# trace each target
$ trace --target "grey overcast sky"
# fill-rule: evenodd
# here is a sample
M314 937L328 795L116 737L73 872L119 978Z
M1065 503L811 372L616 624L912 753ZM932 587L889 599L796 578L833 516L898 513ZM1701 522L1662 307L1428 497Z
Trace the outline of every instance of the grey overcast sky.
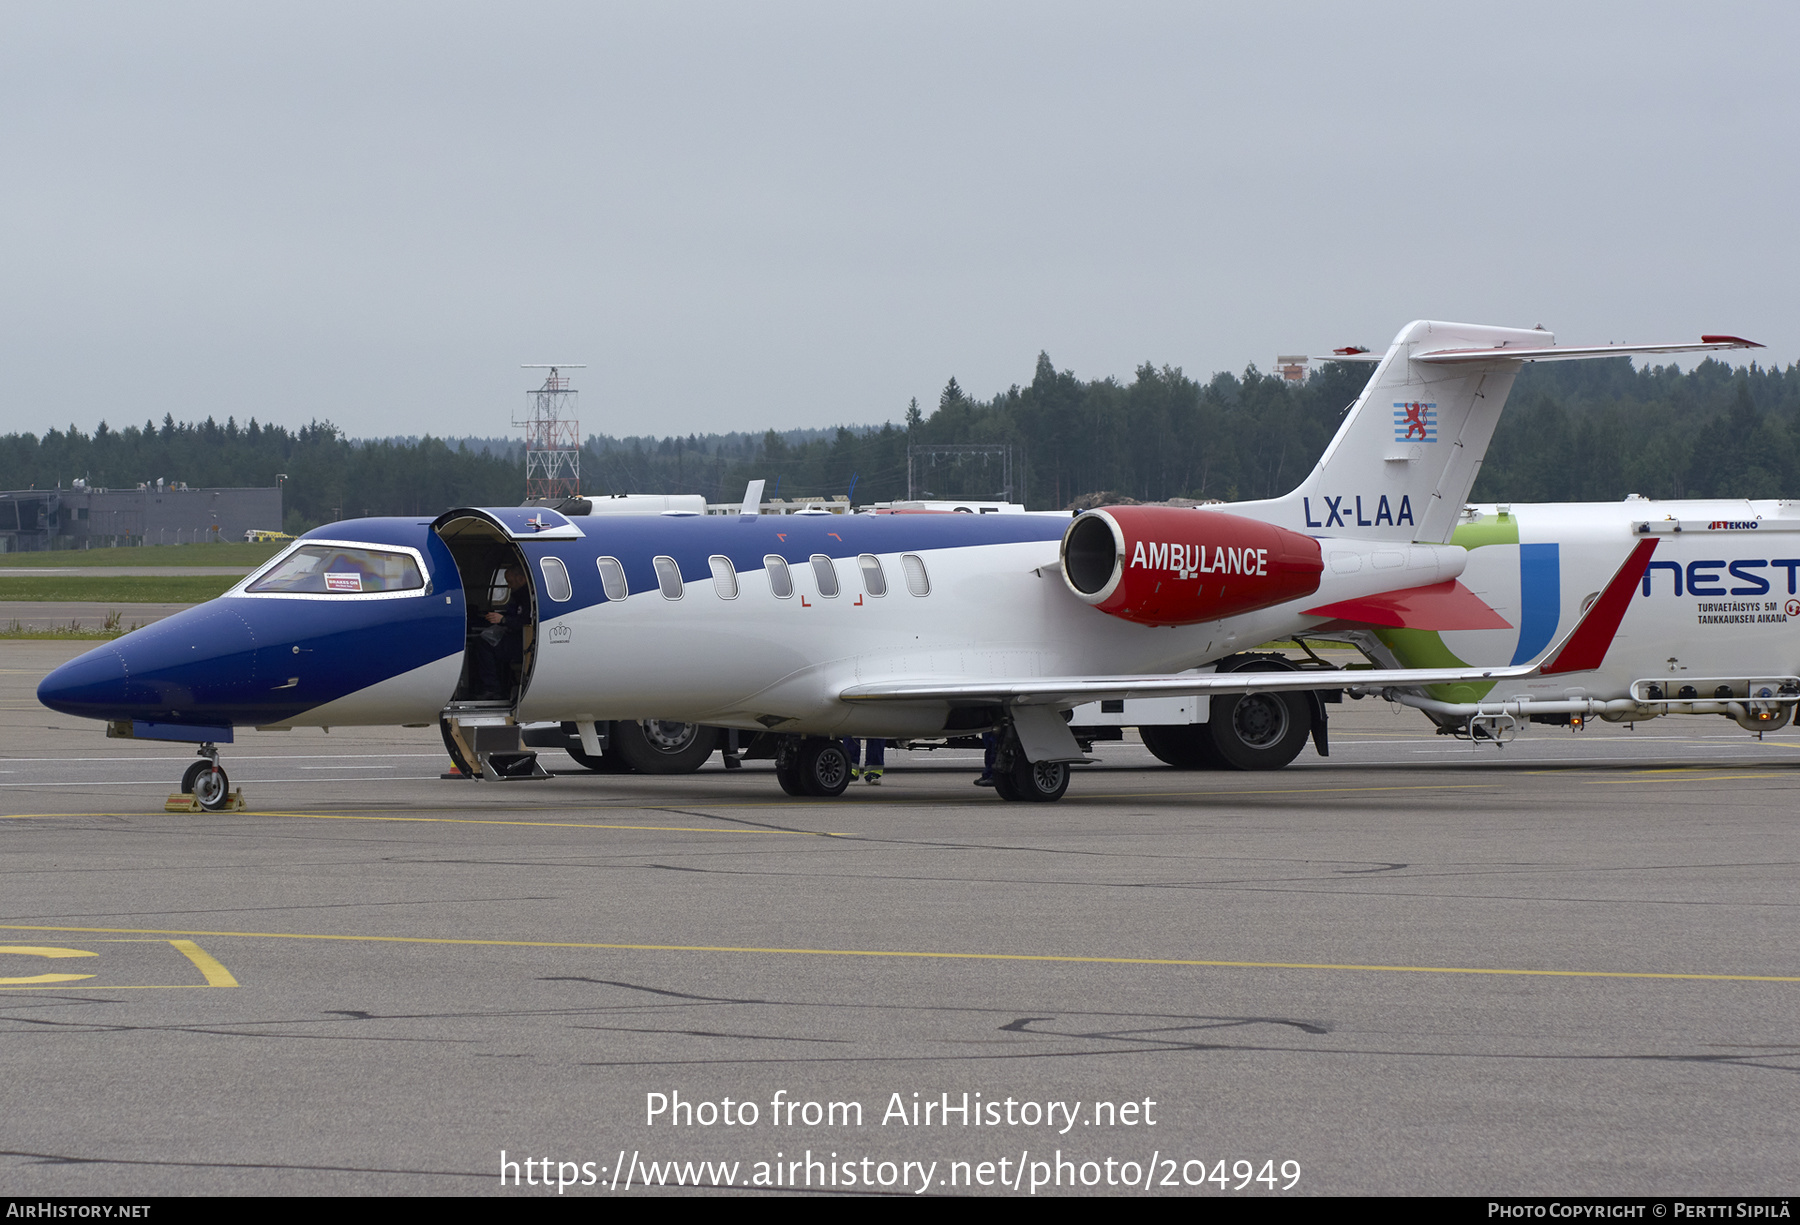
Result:
M948 376L981 397L1029 380L1038 351L1087 379L1168 363L1199 377L1351 342L1379 347L1413 317L1550 327L1565 342L1691 339L1708 330L1764 340L1766 363L1800 359L1796 189L1800 174L1800 4L882 4L10 3L0 18L0 432L233 416L294 425L330 418L352 434L505 434L535 361L581 362L583 432L662 433L898 421L914 395L929 412Z

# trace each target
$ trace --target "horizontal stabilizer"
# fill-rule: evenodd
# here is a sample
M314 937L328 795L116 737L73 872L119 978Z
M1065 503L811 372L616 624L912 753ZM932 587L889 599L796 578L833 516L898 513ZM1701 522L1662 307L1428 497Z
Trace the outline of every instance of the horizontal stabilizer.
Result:
M1516 345L1428 350L1412 353L1411 360L1436 365L1449 365L1499 360L1522 362L1590 359L1645 354L1676 354L1767 347L1740 337L1718 334L1704 334L1698 343L1640 344L1612 344L1596 346L1520 346ZM1357 349L1341 349L1312 361L1379 363L1385 355Z
M1588 346L1549 346L1530 347L1510 346L1430 350L1414 353L1410 360L1434 365L1469 363L1499 360L1524 362L1591 359L1643 354L1676 354L1765 347L1761 344L1733 336L1705 335L1699 343L1639 344Z
M1458 580L1452 580L1345 601L1307 610L1305 614L1377 626L1435 631L1458 630L1511 629L1511 625Z

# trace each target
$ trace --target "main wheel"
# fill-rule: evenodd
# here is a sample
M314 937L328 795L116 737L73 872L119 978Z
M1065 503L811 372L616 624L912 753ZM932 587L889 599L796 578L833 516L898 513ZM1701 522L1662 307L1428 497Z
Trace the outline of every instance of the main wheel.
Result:
M1223 765L1215 749L1206 724L1186 724L1182 725L1140 726L1138 730L1145 747L1162 762L1179 769L1218 769Z
M197 779L203 771L210 771L212 767L211 762L204 760L198 760L189 765L182 777L180 785L180 792L184 794L193 794Z
M796 797L808 796L798 766L798 752L784 744L777 752L775 759L775 768L778 781L786 794Z
M992 776L995 792L1004 801L1016 801L1021 798L1014 785L1011 773L1005 770L996 769Z
M693 772L701 767L717 746L719 729L700 725L662 720L646 720L639 722L620 721L614 724L608 756L617 755L628 768L646 774L675 774Z
M226 773L222 768L206 765L193 781L191 792L204 810L220 811L226 808L230 794L230 784Z
M1029 802L1053 802L1062 798L1067 789L1070 778L1070 765L1066 762L1027 762L1022 756L1017 755L1009 777L1016 799Z
M801 784L808 795L823 798L839 796L847 788L851 775L851 766L848 755L839 740L818 738L806 741L799 750L796 765Z

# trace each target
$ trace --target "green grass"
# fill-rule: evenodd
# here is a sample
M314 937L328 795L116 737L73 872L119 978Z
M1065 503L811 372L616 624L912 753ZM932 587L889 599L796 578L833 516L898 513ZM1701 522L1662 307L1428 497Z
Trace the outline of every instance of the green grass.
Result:
M101 566L220 566L253 567L272 558L284 545L271 543L232 542L11 553L0 554L0 574L8 567L39 568Z
M217 597L239 580L229 575L211 576L30 576L8 577L0 572L0 601L62 601L116 604L147 603L200 603Z
M46 629L27 628L17 617L6 625L0 627L0 640L47 640L56 641L111 640L140 627L136 620L126 625L123 612L115 610L106 614L102 628L95 629L84 626L77 620L73 620L66 626L57 626Z
M9 628L0 627L0 641L110 641L129 631L109 632L89 629L59 628L48 630L22 629L16 631Z

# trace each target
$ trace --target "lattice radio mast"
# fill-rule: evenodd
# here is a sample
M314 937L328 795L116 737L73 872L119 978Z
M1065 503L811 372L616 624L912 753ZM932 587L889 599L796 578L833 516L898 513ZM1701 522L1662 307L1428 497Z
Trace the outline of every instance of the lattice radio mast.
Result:
M586 368L584 364L525 364L520 368L548 370L542 387L527 391L529 416L512 424L525 429L526 481L526 500L557 500L579 496L579 468L580 438L577 399L578 392L569 386L570 379L563 371Z

